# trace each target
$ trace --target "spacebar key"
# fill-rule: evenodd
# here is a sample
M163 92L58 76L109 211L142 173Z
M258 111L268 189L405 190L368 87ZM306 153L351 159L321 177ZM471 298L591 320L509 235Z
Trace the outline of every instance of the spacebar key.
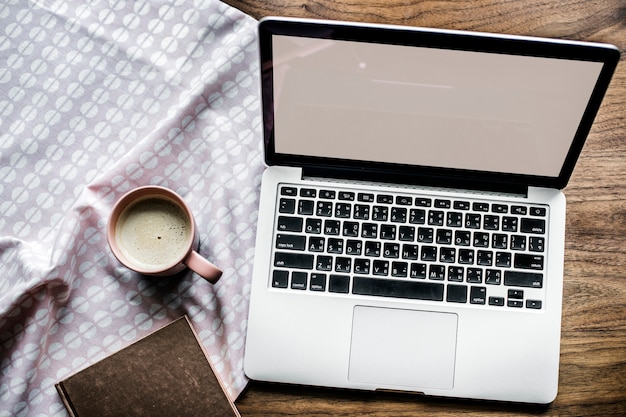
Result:
M380 279L361 277L354 277L352 294L403 298L438 301L442 301L444 296L444 285L437 283Z
M276 252L274 260L274 266L279 267L289 268L306 269L313 269L314 261L314 257L313 255L297 253L292 253Z

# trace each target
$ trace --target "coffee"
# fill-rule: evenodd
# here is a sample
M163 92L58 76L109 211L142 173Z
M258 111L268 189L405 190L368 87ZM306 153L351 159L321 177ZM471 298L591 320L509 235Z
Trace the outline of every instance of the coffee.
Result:
M192 229L189 218L179 205L167 199L158 197L147 197L132 203L122 211L118 220L115 229L117 243L124 256L139 267L148 270L160 269L174 263L180 262L182 257L188 252L191 239Z

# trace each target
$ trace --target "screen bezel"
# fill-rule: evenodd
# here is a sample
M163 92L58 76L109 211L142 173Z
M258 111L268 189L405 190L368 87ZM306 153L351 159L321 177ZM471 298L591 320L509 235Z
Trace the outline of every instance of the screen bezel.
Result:
M518 191L529 186L536 186L562 189L567 185L610 81L620 56L619 50L611 45L505 35L443 30L298 19L266 18L259 23L259 31L265 158L266 164L301 167L312 175L321 176L327 175L348 178L386 182L417 184L500 191ZM272 47L273 35L281 35L362 42L368 42L516 55L601 62L602 68L573 140L558 176L554 177L445 168L342 159L278 153L275 149Z

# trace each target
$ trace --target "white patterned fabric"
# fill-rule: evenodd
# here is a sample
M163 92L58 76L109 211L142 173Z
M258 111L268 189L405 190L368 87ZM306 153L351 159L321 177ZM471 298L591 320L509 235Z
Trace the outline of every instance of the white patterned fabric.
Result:
M0 417L67 415L53 384L126 346L186 313L234 399L246 385L242 364L258 203L258 188L263 167L255 19L216 0L168 0L150 1L116 0L70 1L4 0L0 6ZM116 261L106 243L105 225L113 204L124 192L147 183L169 187L183 196L194 212L200 233L200 253L225 270L215 287L188 270L171 278L151 278L130 272Z

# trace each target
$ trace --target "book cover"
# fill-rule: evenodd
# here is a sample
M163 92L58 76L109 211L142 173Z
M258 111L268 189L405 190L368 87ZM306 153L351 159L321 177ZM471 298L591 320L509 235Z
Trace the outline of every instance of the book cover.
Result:
M239 416L237 409L228 396L219 377L215 372L188 318L184 316L132 344L58 383L56 387L71 417L104 416Z

